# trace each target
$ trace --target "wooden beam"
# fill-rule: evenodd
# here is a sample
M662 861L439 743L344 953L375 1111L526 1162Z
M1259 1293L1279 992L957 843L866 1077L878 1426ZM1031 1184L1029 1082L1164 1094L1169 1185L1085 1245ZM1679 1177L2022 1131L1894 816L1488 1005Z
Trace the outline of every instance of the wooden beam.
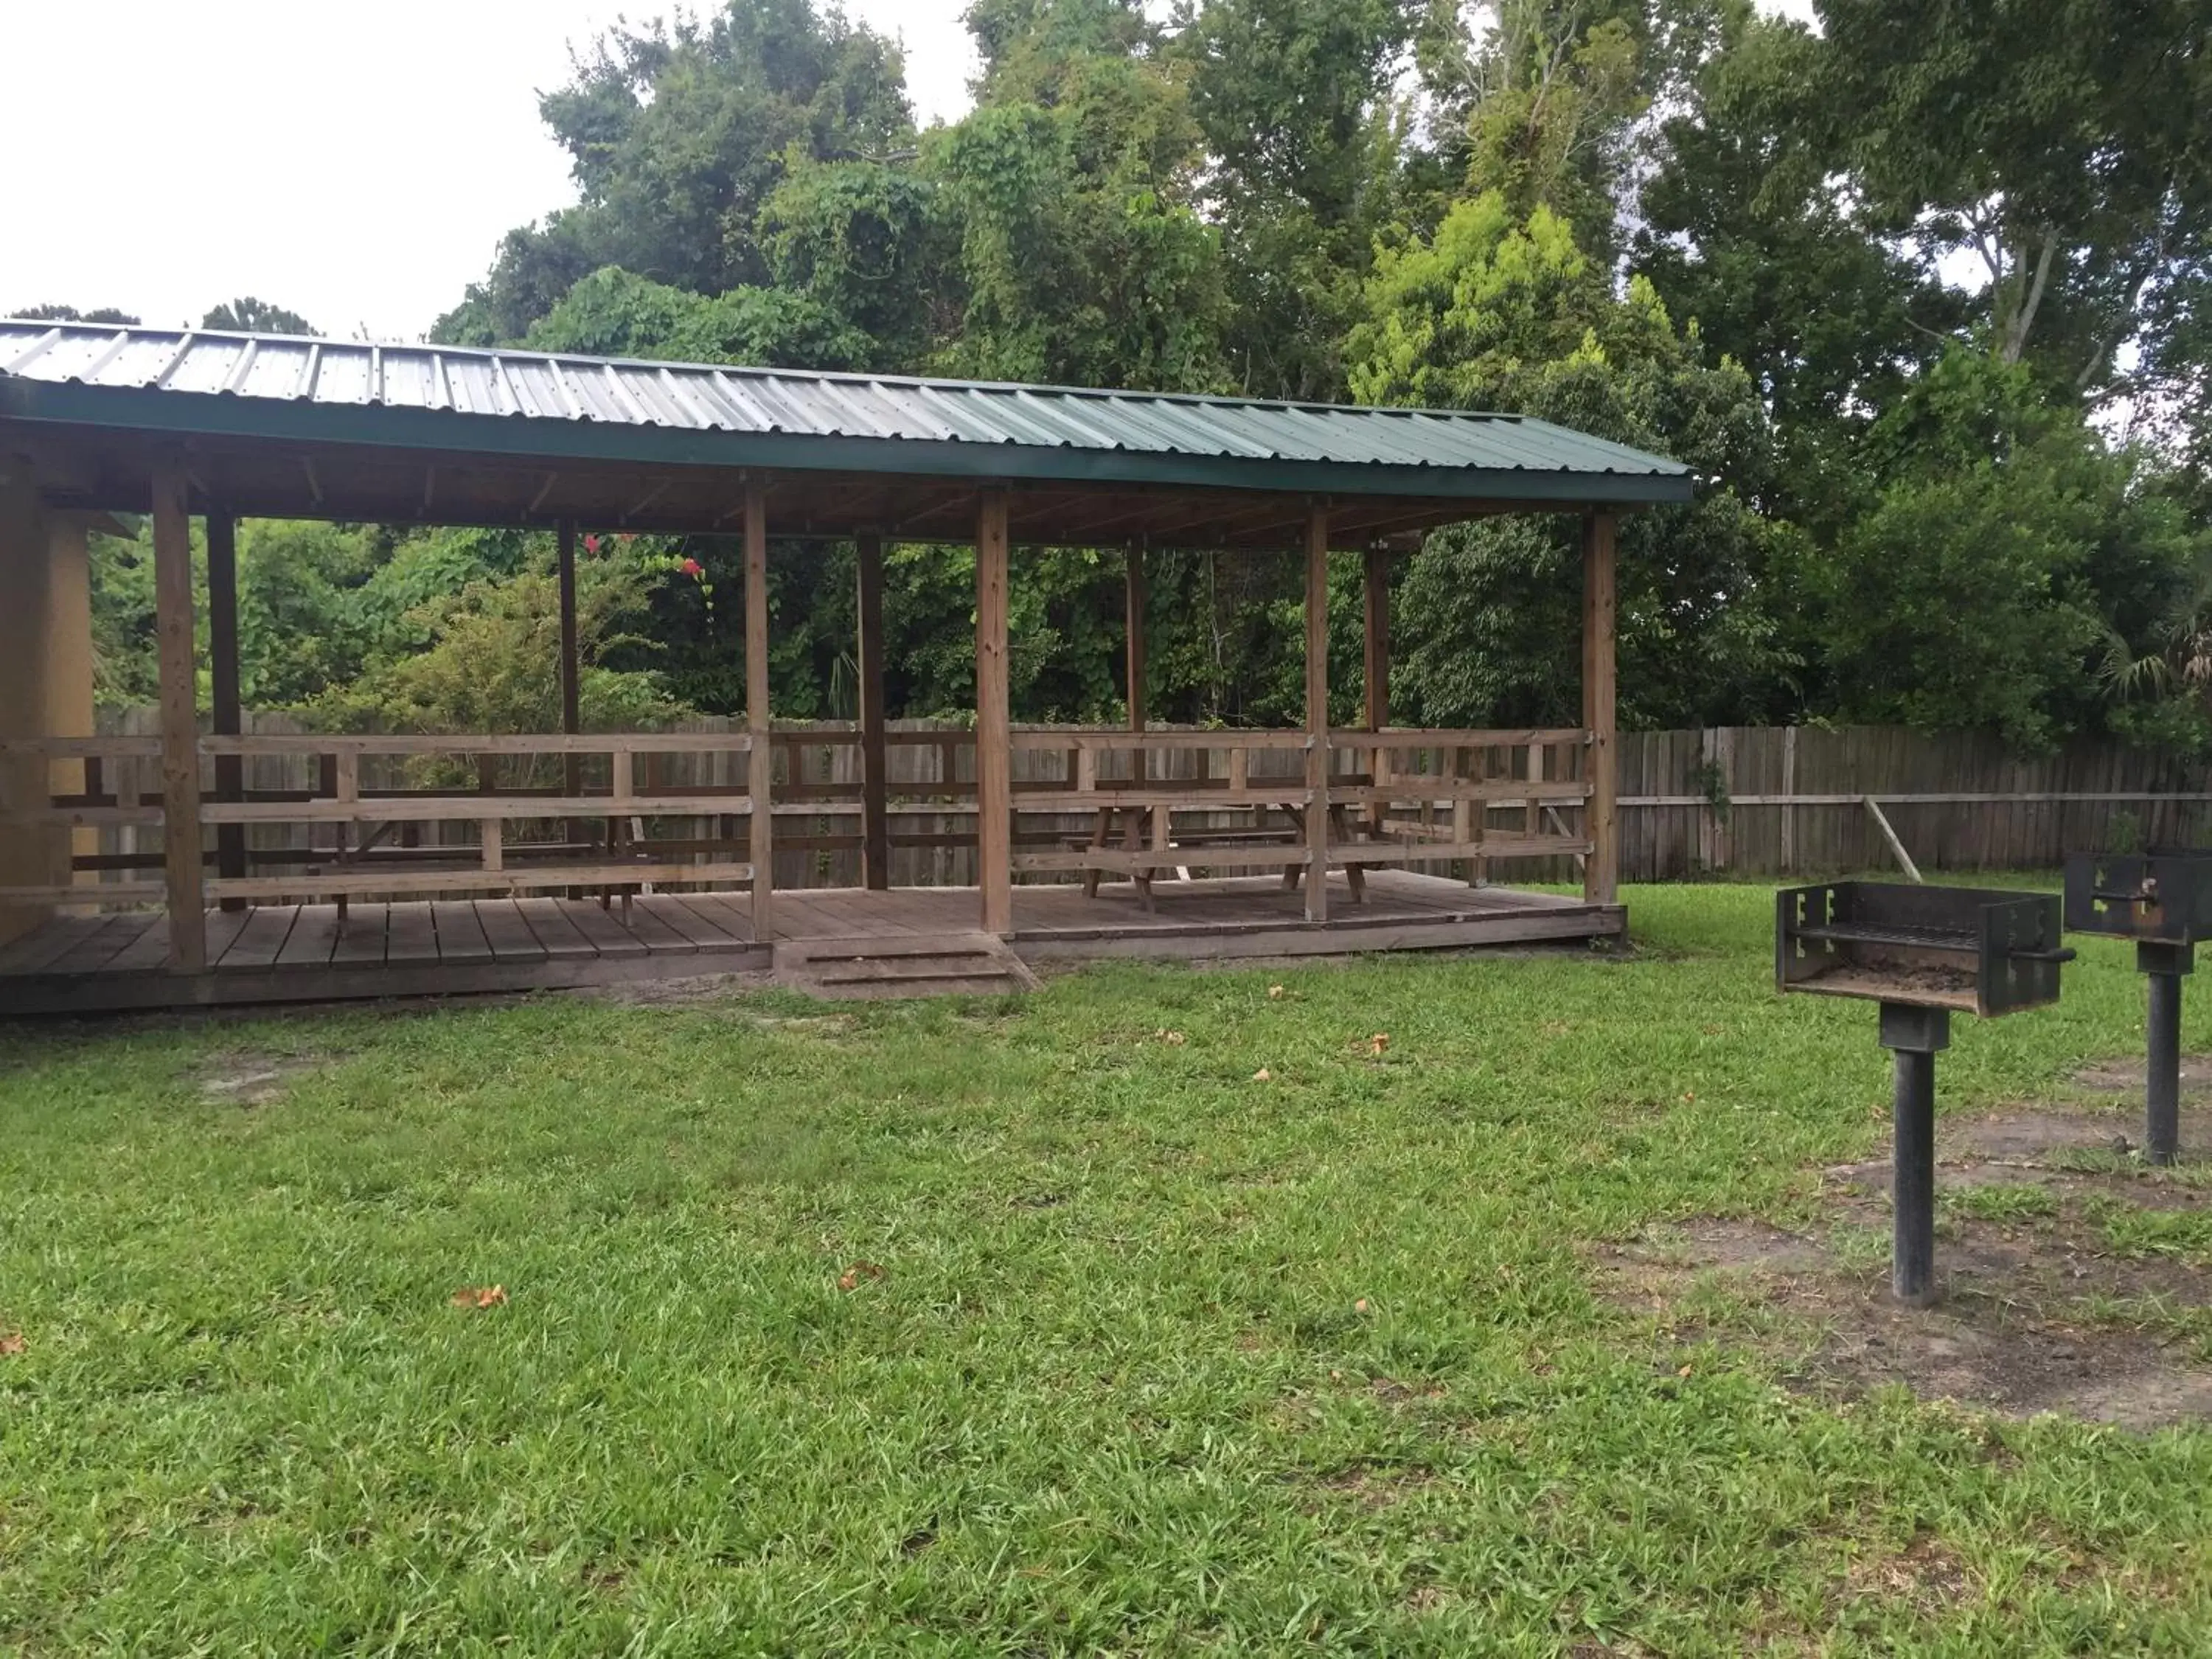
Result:
M1305 913L1310 922L1325 922L1328 912L1327 875L1329 812L1328 801L1328 605L1329 513L1324 506L1309 507L1305 540L1305 686L1307 742L1305 778L1307 791Z
M90 738L95 732L95 655L93 629L88 536L102 516L79 513L49 513L46 608L43 619L43 715L39 734ZM83 827L61 837L54 849L57 878L65 883L76 879L70 860L100 854L99 830ZM98 772L82 760L61 760L46 767L48 787L55 796L90 793L91 775ZM18 591L12 595L20 602L28 596Z
M156 466L152 492L157 649L163 784L165 887L169 928L169 965L174 971L198 975L207 968L204 904L193 586L185 471L171 459Z
M772 781L774 745L767 740L770 728L769 641L769 624L767 583L767 489L762 482L749 481L745 489L744 534L744 652L747 729L753 740L749 757L749 775L752 926L755 942L764 945L773 940L773 826Z
M1587 836L1591 849L1584 866L1584 896L1589 902L1611 905L1617 901L1619 867L1616 684L1616 522L1611 513L1592 513L1583 520L1583 720L1589 734L1585 775L1592 788L1587 809Z
M1364 642L1363 693L1364 723L1368 730L1380 732L1389 724L1389 554L1381 550L1369 549L1363 555L1364 582L1363 639ZM1379 748L1370 751L1370 771L1378 787L1386 783L1390 760L1389 752ZM1370 809L1370 826L1379 832L1385 815L1380 801Z
M1011 732L1008 629L1009 495L1006 489L994 487L981 491L976 532L976 712L978 879L981 897L981 931L1006 938L1012 933Z
M1130 550L1126 556L1125 582L1125 681L1128 727L1134 732L1143 732L1147 725L1148 683L1146 622L1148 595L1146 551L1142 548Z
M205 518L212 730L217 735L235 736L242 733L239 656L236 520L216 511ZM242 825L222 824L216 830L218 875L229 880L247 875L245 830ZM243 757L218 754L214 760L216 799L233 804L243 799ZM222 900L221 908L228 912L245 909L245 901L234 897Z
M890 889L890 860L882 601L883 543L880 535L863 534L856 542L859 691L863 828L862 839L863 884L872 890Z
M556 529L556 567L558 590L559 665L562 732L573 735L580 732L580 670L578 638L576 559L578 532L575 520L564 517L558 520ZM581 794L581 757L571 755L563 760L563 787L571 797ZM574 846L592 833L589 826L576 819L565 823L563 836ZM580 888L571 891L570 898L582 897Z

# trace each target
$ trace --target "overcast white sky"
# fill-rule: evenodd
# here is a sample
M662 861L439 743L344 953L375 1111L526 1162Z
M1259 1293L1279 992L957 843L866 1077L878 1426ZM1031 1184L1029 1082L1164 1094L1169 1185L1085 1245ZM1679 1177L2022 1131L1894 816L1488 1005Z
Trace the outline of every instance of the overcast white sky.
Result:
M574 198L565 158L537 117L536 94L566 81L570 43L583 46L617 15L647 18L671 10L666 0L392 0L339 6L316 0L0 0L9 149L21 160L0 192L0 316L36 303L119 307L157 325L195 325L211 306L247 293L300 312L326 334L416 338L485 271L501 234ZM846 0L847 15L905 39L910 91L922 120L962 113L975 64L959 0Z
M0 316L41 302L121 308L160 326L194 324L216 303L249 294L299 312L326 334L416 338L488 269L500 235L574 198L565 160L537 116L537 94L567 80L570 45L584 46L618 15L647 18L670 10L668 0L391 0L339 6L320 0L0 0L9 144L21 161L0 193L8 237L0 258ZM975 55L960 18L967 0L844 0L848 15L904 40L910 93L921 119L955 118L967 108ZM1769 7L1802 13L1809 0L1766 0Z

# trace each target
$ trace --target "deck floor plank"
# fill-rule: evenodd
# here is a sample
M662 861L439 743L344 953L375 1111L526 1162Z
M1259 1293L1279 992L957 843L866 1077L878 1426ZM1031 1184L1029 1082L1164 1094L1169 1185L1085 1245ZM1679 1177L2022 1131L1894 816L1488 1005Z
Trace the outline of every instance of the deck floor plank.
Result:
M639 958L648 955L649 946L620 921L617 909L603 909L595 900L553 899L562 915L602 957Z
M112 918L104 916L54 918L30 930L10 943L0 953L0 974L15 975L52 971L51 965L79 945L97 935Z
M137 914L130 918L138 925L136 939L105 966L103 974L121 975L159 972L167 966L169 945L168 931L164 915Z
M333 967L381 964L386 959L386 935L391 905L382 903L368 903L355 901L348 905L344 922L335 942L330 959Z
M490 963L495 957L473 904L467 901L441 901L431 903L430 909L436 936L438 960L444 964L455 966Z
M480 899L474 903L475 913L495 959L501 963L544 960L549 953L532 927L518 909L514 900L509 899Z
M114 914L96 919L98 926L84 935L46 969L47 972L63 975L83 975L100 972L138 938L137 917Z
M523 897L514 901L516 911L535 937L544 953L551 958L592 958L600 954L568 917L558 902L550 896Z
M631 938L644 947L648 954L696 954L698 947L690 937L677 931L651 909L652 900L641 895L633 900L627 930ZM625 926L617 920L614 924L617 928Z
M275 965L283 968L301 967L320 969L329 965L341 934L337 908L334 904L301 905L290 933L276 959Z
M301 906L283 904L255 907L245 914L244 924L226 949L218 956L210 939L209 962L220 971L241 971L268 969L276 962L296 922Z
M388 908L385 963L387 967L434 964L441 961L438 939L429 905L425 902L392 903Z
M664 896L667 902L689 914L702 927L712 930L717 939L702 938L701 942L704 948L740 948L750 944L750 930L736 925L733 915L726 907L716 905L710 895L697 893L675 893Z
M732 948L737 944L719 928L710 924L671 895L658 895L637 898L634 902L634 913L649 916L697 949L716 950Z

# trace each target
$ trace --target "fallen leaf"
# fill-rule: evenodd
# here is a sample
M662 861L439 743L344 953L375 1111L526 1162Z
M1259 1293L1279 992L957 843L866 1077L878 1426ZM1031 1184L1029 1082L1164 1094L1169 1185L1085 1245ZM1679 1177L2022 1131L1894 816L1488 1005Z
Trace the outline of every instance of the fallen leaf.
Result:
M837 1282L840 1291L853 1291L863 1279L879 1280L884 1276L885 1269L878 1264L866 1261L856 1262L840 1277Z
M479 1310L506 1304L509 1298L502 1285L495 1285L489 1286L465 1287L453 1292L450 1301L456 1307L475 1310Z
M1272 1081L1272 1076L1270 1072L1267 1067L1262 1067L1253 1075L1251 1081L1257 1083L1263 1083Z
M27 1345L25 1338L20 1330L0 1334L0 1356L16 1356L25 1353Z
M1371 1057L1380 1059L1389 1048L1390 1040L1388 1033L1377 1032L1368 1040Z
M1270 1000L1280 1000L1286 994L1286 988L1281 984L1273 984L1268 988L1267 994Z
M1692 1374L1692 1366L1686 1364L1679 1369L1677 1374L1680 1378L1688 1379Z

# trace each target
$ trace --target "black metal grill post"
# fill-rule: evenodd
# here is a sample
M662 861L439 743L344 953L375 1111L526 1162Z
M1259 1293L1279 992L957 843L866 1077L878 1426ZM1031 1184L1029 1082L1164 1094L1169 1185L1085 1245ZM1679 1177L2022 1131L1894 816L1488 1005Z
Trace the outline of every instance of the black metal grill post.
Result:
M2136 967L2147 978L2146 1152L2150 1164L2163 1165L2175 1163L2179 1151L2179 1082L2183 976L2193 971L2193 945L2144 940L2136 945Z
M1880 1010L1880 1042L1893 1053L1894 1066L1893 1176L1893 1295L1913 1307L1928 1307L1936 1300L1934 1266L1935 1155L1934 1139L1935 1056L1949 1044L1949 1018L1948 1010L1883 1001Z

